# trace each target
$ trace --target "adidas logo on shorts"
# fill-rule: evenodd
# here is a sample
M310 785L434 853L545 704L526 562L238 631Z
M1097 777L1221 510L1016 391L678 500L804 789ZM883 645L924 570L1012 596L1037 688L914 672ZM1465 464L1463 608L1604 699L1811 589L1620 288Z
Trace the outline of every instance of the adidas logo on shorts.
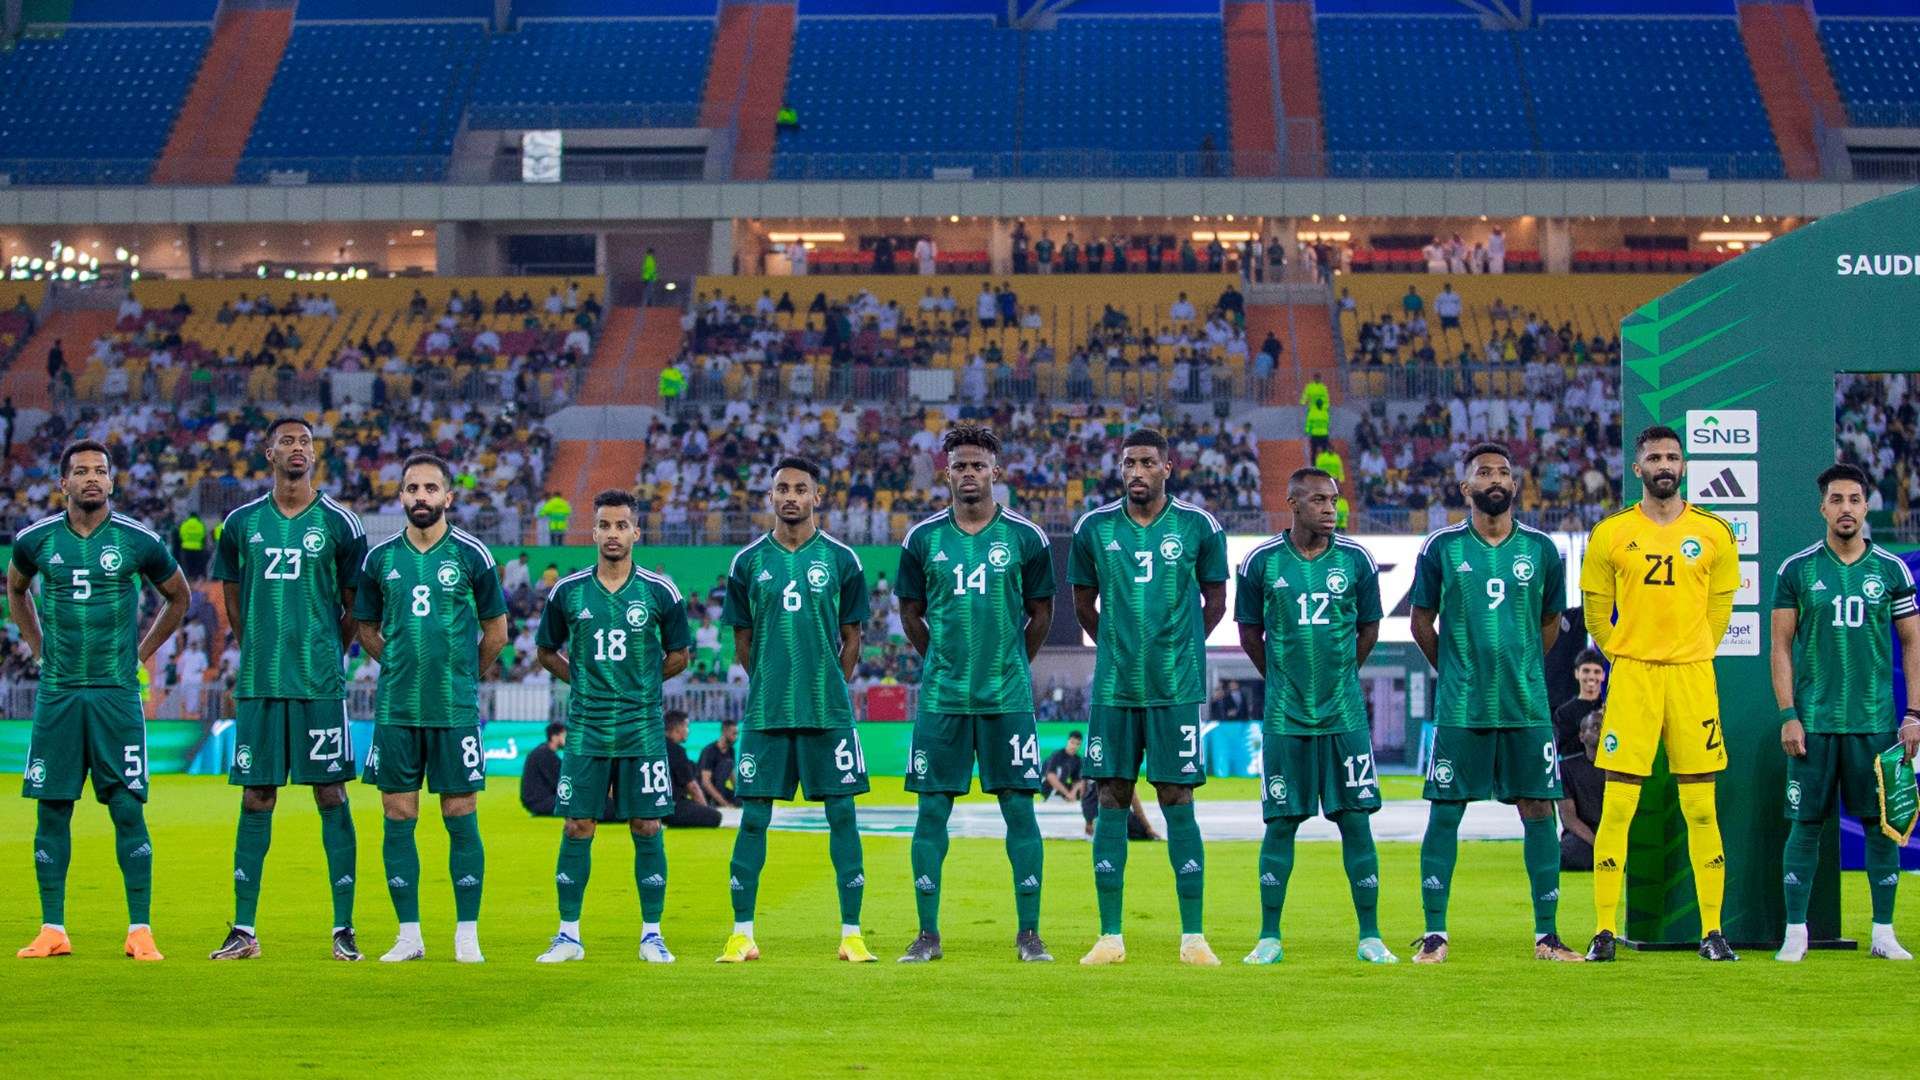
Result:
M469 780L480 780L484 779L484 774L479 769L475 769L470 772Z
M1182 874L1198 873L1202 871L1202 866L1195 860L1189 859L1180 867L1177 873Z
M915 879L914 885L915 889L920 892L929 894L933 892L935 888L935 884L930 876L922 875Z
M1191 774L1197 772L1197 768L1193 762L1189 761L1184 764L1181 770L1182 774Z
M460 888L467 888L476 887L480 884L479 880L469 873L454 882L455 887Z
M660 887L665 885L665 878L661 875L657 873L649 876L641 881L640 884L647 887Z
M341 771L341 766L338 760L330 763L328 771L331 773Z
M1604 870L1611 871L1619 869L1616 861L1610 857L1601 861L1596 867L1597 870Z
M855 776L851 773L847 773L841 778L840 782L843 784L849 784L857 782Z
M664 806L669 805L669 798L664 794L657 797L655 804L657 806Z
M568 874L561 872L556 875L556 883L563 885L570 885L574 883Z
M1260 884L1267 886L1276 886L1280 883L1276 876L1269 872L1262 874L1260 878Z
M1437 876L1429 876L1423 880L1422 885L1423 889L1432 890L1441 890L1447 887Z
M1041 885L1036 875L1030 875L1026 878L1017 884L1019 888L1037 888Z
M129 780L126 786L130 791L135 791L142 790L144 785L140 778L136 777Z
M1033 779L1038 779L1038 773L1032 768L1028 768L1024 774L1024 778Z

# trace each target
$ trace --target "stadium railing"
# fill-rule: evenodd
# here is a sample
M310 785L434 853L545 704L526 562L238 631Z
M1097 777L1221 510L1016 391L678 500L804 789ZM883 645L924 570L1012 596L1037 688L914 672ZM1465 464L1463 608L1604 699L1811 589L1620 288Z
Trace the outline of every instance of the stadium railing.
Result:
M702 105L698 102L495 103L469 105L466 116L468 128L483 130L522 129L697 128Z
M1340 368L1340 384L1345 395L1351 398L1380 398L1404 400L1445 400L1456 395L1516 398L1533 396L1527 385L1527 367L1519 364L1427 364L1410 362L1398 364L1350 364ZM1619 381L1618 368L1604 364L1590 364L1575 370L1583 377L1598 373L1617 396ZM1553 387L1546 392L1557 399L1566 382L1566 369L1557 363L1544 364Z
M176 405L201 404L210 394L216 407L227 410L250 401L275 401L289 406L318 407L327 402L338 404L350 400L364 404L373 401L373 383L386 377L376 372L280 372L261 375L251 368L210 369L208 379L177 378L170 395L161 390L157 381L148 386L144 381L131 383L128 394L116 401L96 389L68 400L62 392L55 403L60 405L131 402ZM426 400L495 406L511 401L541 416L576 399L584 378L584 368L553 369L544 394L536 381L533 393L515 398L514 372L488 368L465 371L435 365L418 376ZM415 395L402 393L398 400L411 400Z
M826 378L796 387L790 372L777 365L762 365L755 378L726 378L698 370L689 374L685 391L673 405L702 408L736 400L764 403L842 400L869 401L886 400L961 401L966 399L966 373L950 369L888 368L854 364L830 369ZM1110 370L1104 365L1090 365L1084 376L1073 374L1064 363L1036 365L1028 376L1015 376L1010 369L987 375L984 400L1013 402L1172 401L1187 404L1215 403L1223 408L1256 394L1261 401L1277 379L1221 370L1212 375L1210 391L1202 394L1200 380L1190 377L1186 389L1169 388L1171 363L1154 370Z

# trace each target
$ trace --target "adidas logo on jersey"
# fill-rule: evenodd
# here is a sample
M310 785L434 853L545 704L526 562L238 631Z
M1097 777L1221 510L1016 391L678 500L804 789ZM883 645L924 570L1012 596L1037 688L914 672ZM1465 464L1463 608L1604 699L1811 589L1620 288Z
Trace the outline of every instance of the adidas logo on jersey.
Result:
M248 541L250 543L263 543L265 540L264 536L260 533L256 531L249 536Z
M772 576L769 571L763 569L756 578L756 582L763 582L772 580Z
M1273 589L1291 588L1288 582L1283 576L1276 578L1272 586Z
M242 882L249 882L250 880L243 868L235 868L233 875L234 880Z
M398 876L393 876L387 883L390 887L399 888L407 888L409 883L405 879Z
M556 883L563 885L570 885L574 883L570 876L564 872L556 874Z
M1824 581L1817 580L1813 586L1811 591L1825 591L1827 587Z
M1189 761L1184 764L1181 770L1182 774L1189 774L1197 772L1197 768L1193 762Z
M1378 889L1379 885L1379 880L1377 874L1366 877L1355 883L1353 887L1367 889Z
M921 893L931 894L936 888L934 881L927 875L920 875L914 882L914 888Z
M1109 860L1103 859L1095 863L1094 870L1095 874L1106 873L1111 873L1115 872L1115 868Z
M347 874L333 883L335 887L344 887L354 884L354 878L351 874Z
M846 882L843 887L848 888L863 887L865 883L864 873L858 873L850 880Z
M1189 859L1181 866L1177 872L1179 874L1188 874L1201 872L1203 868L1196 860Z
M1423 880L1422 885L1423 889L1432 890L1441 890L1447 887L1437 876L1430 875Z
M396 569L390 569L384 579L388 581L399 580L401 576Z
M1279 885L1279 881L1277 877L1269 872L1261 874L1260 880L1260 884L1264 886L1275 886Z
M591 620L593 617L592 609L583 609L579 616L579 621L583 622Z
M1639 546L1636 540L1631 540L1626 546L1625 551L1630 552L1634 552L1639 550Z
M1104 550L1113 551L1123 550L1116 540L1109 539Z
M455 888L470 888L480 886L480 881L474 876L469 874L463 876L454 882Z
M64 559L60 554L56 553L50 559L49 565L56 566L64 565Z
M1039 888L1040 882L1036 875L1030 875L1018 883L1018 888Z
M1798 874L1790 871L1783 877L1783 884L1789 886L1796 886L1801 883Z
M1473 568L1469 561L1463 560L1460 565L1456 568L1458 573L1467 573L1472 572Z
M469 780L480 780L484 779L484 774L479 769L475 769L470 772Z
M949 561L948 557L944 551L942 551L935 554L930 561L935 563Z

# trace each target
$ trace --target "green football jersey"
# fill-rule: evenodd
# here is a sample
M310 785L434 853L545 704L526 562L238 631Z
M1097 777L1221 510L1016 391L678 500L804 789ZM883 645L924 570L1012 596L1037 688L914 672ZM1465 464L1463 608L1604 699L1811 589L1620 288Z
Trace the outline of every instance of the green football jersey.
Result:
M860 561L851 548L819 529L796 550L788 551L768 533L739 551L731 563L723 608L725 624L752 629L750 684L743 726L744 730L821 729L851 726L854 722L847 684L839 661L842 626L862 624L869 614L867 589Z
M1892 622L1917 615L1914 578L1903 560L1874 544L1854 564L1843 563L1824 541L1794 554L1782 563L1776 577L1774 607L1796 610L1797 626L1792 646L1795 704L1807 732L1835 734L1883 734L1896 730L1897 718L1891 692L1893 673Z
M1142 527L1129 515L1124 498L1089 511L1076 525L1070 551L1068 573L1070 584L1099 588L1100 619L1091 702L1100 705L1137 708L1199 703L1206 701L1205 632L1200 584L1226 582L1229 573L1224 532L1209 512L1177 498L1171 498L1151 524Z
M270 492L235 509L226 517L214 553L210 576L240 590L242 619L241 657L234 690L236 699L267 698L333 700L343 698L342 644L338 635L321 629L341 625L343 589L355 587L367 544L359 517L323 493L291 518L280 510Z
M12 565L28 578L38 575L44 580L36 604L43 637L40 683L43 692L92 687L138 691L141 580L157 585L171 578L178 568L164 540L147 526L115 511L86 538L77 534L64 512L37 521L15 535Z
M1336 534L1327 548L1309 559L1292 542L1290 532L1283 532L1250 551L1237 571L1235 617L1237 623L1262 626L1265 630L1266 684L1263 730L1268 735L1314 735L1364 730L1369 724L1357 664L1357 626L1383 618L1377 570L1369 553L1357 542Z
M1499 545L1490 545L1465 521L1429 535L1418 556L1410 601L1412 606L1438 612L1438 676L1434 720L1440 726L1486 729L1551 725L1540 630L1544 621L1565 609L1565 562L1549 535L1518 523Z
M424 551L415 548L404 529L369 549L363 561L353 610L356 620L378 624L385 641L377 686L375 722L418 727L454 727L476 723L480 622L506 614L506 608L494 560L485 545L459 528L449 527L439 540Z
M929 643L920 685L920 707L932 712L975 715L1027 712L1033 709L1031 676L1025 642L1027 601L1053 596L1056 590L1050 545L1042 529L1014 511L1000 506L989 523L976 534L967 534L954 522L951 511L943 511L913 526L903 540L895 590L901 600L925 601Z
M609 757L661 757L666 753L662 713L662 662L665 654L691 647L691 636L683 597L667 577L634 565L621 589L608 591L593 566L559 580L550 592L535 638L539 648L566 652L572 672L567 752Z

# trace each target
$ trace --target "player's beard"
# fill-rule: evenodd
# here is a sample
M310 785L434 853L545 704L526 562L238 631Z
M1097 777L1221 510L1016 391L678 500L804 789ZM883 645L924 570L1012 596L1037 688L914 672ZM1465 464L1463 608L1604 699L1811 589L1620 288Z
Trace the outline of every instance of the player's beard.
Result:
M1486 515L1497 517L1507 512L1512 507L1512 494L1503 488L1496 487L1470 492L1470 498L1475 508Z
M296 482L308 477L310 470L310 465L306 464L295 465L291 464L283 464L280 468L280 475L282 479L291 482Z
M782 522L791 526L806 521L811 515L811 511L797 508L787 509L776 509L776 517Z
M1150 484L1137 491L1130 485L1127 490L1128 499L1135 505L1144 507L1159 499L1165 489L1157 490Z
M422 504L416 504L407 510L407 516L410 523L416 528L424 530L432 527L440 521L445 512L445 508Z
M108 501L106 495L88 496L83 495L72 498L75 506L83 512L88 513L98 512L106 506Z
M626 562L631 557L631 547L624 549L616 549L609 545L603 545L600 549L600 555L602 559L611 564L618 564Z
M1658 499L1668 499L1674 497L1679 487L1679 479L1677 475L1671 476L1654 476L1645 480L1645 486L1647 493Z

